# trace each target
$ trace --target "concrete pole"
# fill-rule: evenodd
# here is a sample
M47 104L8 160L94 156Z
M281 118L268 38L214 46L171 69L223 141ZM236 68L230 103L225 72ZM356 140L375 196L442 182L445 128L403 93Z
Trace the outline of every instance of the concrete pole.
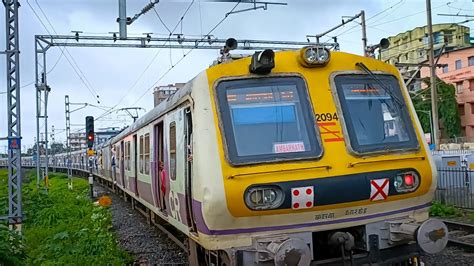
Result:
M436 66L434 62L434 51L432 23L431 6L431 0L426 0L427 20L428 35L429 45L429 63L431 75L430 74L431 92L431 99L433 131L433 140L435 145L435 149L438 150L439 148L439 122L438 118L437 95L436 72Z
M45 94L44 103L44 113L45 137L44 141L45 149L45 172L44 183L45 187L48 187L49 170L48 141L48 118L47 111L48 97L49 91L47 87L45 85L45 91L44 96Z
M363 55L367 57L368 56L367 51L367 45L368 39L367 41L366 25L365 16L365 12L363 9L360 14L361 18L362 35L363 51Z
M120 39L126 39L127 37L127 24L126 5L126 0L118 0L119 4L119 17L118 21L119 25L119 33Z

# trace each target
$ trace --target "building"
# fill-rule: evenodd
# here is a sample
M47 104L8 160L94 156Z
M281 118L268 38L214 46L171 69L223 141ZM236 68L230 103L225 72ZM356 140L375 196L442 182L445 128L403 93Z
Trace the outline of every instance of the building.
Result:
M71 151L78 150L80 150L86 147L87 147L86 134L85 132L80 132L82 133L70 133L70 143Z
M84 132L82 133L71 133L70 136L70 141L71 151L85 149L87 146L86 133ZM115 136L121 132L121 130L117 130L114 128L107 129L109 130L95 132L95 145L100 145L104 143L111 138Z
M95 132L95 145L100 145L104 143L111 138L117 135L121 132L121 130L117 130L114 128L109 128L108 130L97 132Z
M175 93L175 92L183 87L184 87L185 83L176 83L174 84L170 84L165 86L161 86L155 87L153 94L154 96L154 106L156 106L160 103L165 100L171 95Z
M445 67L436 69L437 76L445 82L455 85L456 90L456 97L458 104L459 112L461 116L462 135L469 138L474 138L474 45L471 46L443 53L440 57L439 64L445 64ZM421 76L422 78L430 76L430 69L425 67L421 69Z
M416 73L418 64L428 60L428 31L426 26L423 27L418 27L412 30L401 33L395 36L387 37L390 42L390 46L386 49L381 50L379 56L382 61L395 65L399 63L407 64L404 66L399 66L400 71L406 80ZM461 48L470 47L470 31L469 27L451 23L437 24L433 25L433 33L435 54L438 54L443 45L446 44L444 51L447 52ZM420 89L420 83L418 82L408 89L412 89ZM419 78L419 75L414 76Z

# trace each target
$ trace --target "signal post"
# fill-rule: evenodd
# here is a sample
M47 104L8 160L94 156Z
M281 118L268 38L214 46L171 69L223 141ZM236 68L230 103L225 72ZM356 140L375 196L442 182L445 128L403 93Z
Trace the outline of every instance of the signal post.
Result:
M90 116L86 116L86 135L87 145L88 147L87 154L89 169L89 179L88 177L90 188L90 196L92 200L94 198L93 193L93 161L94 157L93 157L95 153L93 149L95 136L94 135L94 117Z

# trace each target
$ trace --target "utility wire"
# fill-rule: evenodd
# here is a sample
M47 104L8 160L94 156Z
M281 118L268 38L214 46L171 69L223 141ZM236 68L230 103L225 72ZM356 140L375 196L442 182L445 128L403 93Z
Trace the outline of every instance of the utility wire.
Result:
M98 96L96 92L94 95L93 89L86 83L84 79L81 75L78 71L74 66L68 56L65 56L65 57L77 75L84 85L94 97L97 101L98 100ZM52 35L48 28L38 14L31 4L30 5L29 0L27 0L27 3L33 12L36 17L40 22L49 35ZM55 34L57 34L54 28L46 15L37 1L38 0L35 0L35 1L40 9L40 10L45 17ZM74 59L70 53L69 53L65 47L60 47L60 48L63 54L65 49L67 53L68 53L70 57L74 60ZM77 67L82 74L83 75L84 75L77 64L76 62Z
M409 17L415 16L419 14L426 13L426 11L422 11L414 13L401 17L399 17L395 19L388 21L382 22L378 24L372 25L374 24L367 24L367 26L378 27L378 26L387 24L401 20L402 20ZM341 36L345 34L350 34L355 32L357 31L350 31L352 30L359 26L359 24L356 25L332 37L337 37ZM366 22L369 21L378 15L394 7L392 6L382 11L367 19ZM449 1L447 4L443 4L432 8L433 9L437 9L442 7L445 6L450 3ZM374 23L376 22L371 22Z
M196 48L192 48L186 53L173 65L164 72L158 79L158 80L153 83L153 85L148 88L132 105L134 105L142 98L152 89L177 65L188 55ZM229 14L233 12L237 7L240 4L241 0L239 0L229 12L227 12L225 16L208 32L205 36L208 36L218 27L228 18ZM206 39L205 38L204 36L195 44L197 46Z
M66 47L64 47L64 49L70 57L73 62L76 66L79 71L82 75L92 91L96 94L96 95L98 99L98 94L82 71L81 69L74 58ZM48 17L41 7L37 0L35 0L36 3L41 12L52 29L55 34L57 35L57 33L54 27L50 21Z
M169 33L171 33L170 29L168 27L164 22L159 14L156 10L154 6L153 9L153 10L157 17L161 23L166 29Z
M107 115L113 112L116 108L135 87L147 71L155 61L156 59L163 49L159 49L152 59L142 72L134 83L127 92L109 111L105 112L94 120L98 120ZM177 22L172 31L169 31L169 29L166 25L161 19L161 18L155 8L152 9L155 11L158 18L163 25L169 32L168 39L164 44L164 45L168 43L175 30L176 30L180 23L185 17L194 2L194 0L187 6L183 14Z

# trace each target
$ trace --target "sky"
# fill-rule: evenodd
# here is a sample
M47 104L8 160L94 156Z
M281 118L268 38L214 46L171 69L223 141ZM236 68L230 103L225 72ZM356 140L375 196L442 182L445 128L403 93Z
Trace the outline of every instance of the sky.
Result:
M91 106L71 113L72 132L82 130L86 115L98 117L111 107L118 108L136 106L148 111L153 108L152 85L165 85L177 82L187 82L210 65L218 56L218 50L194 50L182 60L183 55L189 51L178 49L74 48L63 50L53 46L47 52L48 84L51 88L48 106L48 131L54 124L56 142L65 142L65 117L64 97L68 94L72 103L87 103L99 106L99 108ZM340 23L343 16L352 16L364 10L366 14L368 42L375 45L382 38L394 35L426 24L426 13L425 0L269 0L271 2L284 2L288 5L269 5L267 10L260 9L229 15L211 34L219 38L301 41L306 41L306 36L321 33ZM24 149L32 146L36 135L36 95L33 83L35 71L34 34L72 34L71 31L83 31L83 35L110 35L118 30L118 0L20 0L20 41L21 113L22 143ZM155 37L168 36L169 32L178 24L174 33L181 33L186 37L198 38L208 33L236 4L201 0L162 0L154 7L164 24L153 10L145 14L128 27L128 36L140 36L151 31ZM448 17L437 15L442 13L474 15L474 0L432 0L433 23L449 23L465 21L465 17ZM362 54L361 27L354 21L327 35L337 37L342 51ZM0 57L0 128L0 137L7 136L7 122L5 58ZM96 131L102 128L127 126L132 121L124 112L113 112L95 123ZM127 16L132 17L150 0L127 0ZM5 50L5 26L0 26L0 49ZM250 8L250 4L240 3L235 10ZM6 150L6 142L0 142L0 154ZM470 22L462 24L474 28L474 23ZM188 11L182 21L178 23L188 7ZM0 15L0 21L4 22L4 11ZM95 96L99 95L100 105ZM80 106L71 106L72 110ZM171 65L176 65L170 70Z

